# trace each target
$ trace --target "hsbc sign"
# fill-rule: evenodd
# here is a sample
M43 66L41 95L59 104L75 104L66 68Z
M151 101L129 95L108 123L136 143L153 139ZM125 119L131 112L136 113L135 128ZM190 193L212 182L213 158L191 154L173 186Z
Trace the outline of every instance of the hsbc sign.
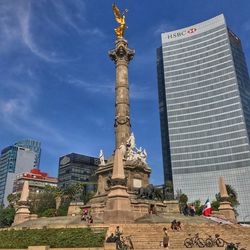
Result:
M187 35L188 34L190 35L196 32L198 30L195 28L190 28L190 29L179 32L174 33L170 34L167 36L169 40L170 39L171 39Z
M195 28L191 28L187 31L190 35L191 34L195 32L196 32L197 29Z

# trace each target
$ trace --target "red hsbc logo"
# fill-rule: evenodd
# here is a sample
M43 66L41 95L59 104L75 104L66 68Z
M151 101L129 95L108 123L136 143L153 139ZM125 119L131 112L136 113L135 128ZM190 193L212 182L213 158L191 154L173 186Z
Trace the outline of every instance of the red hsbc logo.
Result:
M195 32L196 32L197 29L195 28L191 28L187 31L190 35L191 34Z
M195 28L190 28L189 30L185 30L180 32L174 33L168 35L168 39L172 39L178 37L184 36L188 33L189 34L191 34L197 31L197 29Z

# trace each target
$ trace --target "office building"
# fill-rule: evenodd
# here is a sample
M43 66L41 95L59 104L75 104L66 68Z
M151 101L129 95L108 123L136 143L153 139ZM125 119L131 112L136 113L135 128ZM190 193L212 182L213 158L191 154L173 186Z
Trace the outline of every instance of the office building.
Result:
M30 140L26 140L24 141L18 142L13 145L7 147L1 151L0 164L0 205L8 205L7 196L12 193L13 187L13 183L16 177L16 174L29 171L33 168L38 167L40 159L40 155L41 149L39 149L41 144L37 142Z
M206 21L184 28L162 34L162 47L157 50L158 82L163 156L165 180L173 180L174 190L180 189L188 195L190 202L199 199L204 202L206 198L215 199L215 194L219 192L218 185L219 176L224 176L226 184L230 184L238 193L240 205L237 209L241 222L250 212L250 147L249 143L250 127L250 81L240 39L227 27L223 14Z
M22 147L11 146L6 148L1 152L0 165L0 204L7 206L8 204L7 198L10 193L11 195L13 188L13 184L17 173L21 173L23 172L30 171L33 167L34 169L35 159L35 153L29 149L22 148Z
M73 185L77 183L82 183L86 184L87 191L91 191L96 189L96 185L97 179L95 175L95 171L97 170L99 163L99 158L96 158L79 154L73 153L60 157L59 161L58 184L59 187L64 188Z
M14 145L20 147L27 148L34 152L35 152L36 156L35 162L35 166L34 167L38 169L39 169L41 153L41 142L29 139L25 139L27 140L22 140L15 143Z
M42 192L45 188L47 186L57 187L57 182L58 182L57 178L48 176L48 173L42 172L39 169L33 168L31 171L22 173L16 175L16 180L15 178L13 189L13 193L19 193L22 191L24 182L27 181L28 181L29 185L29 189L30 193L38 193Z

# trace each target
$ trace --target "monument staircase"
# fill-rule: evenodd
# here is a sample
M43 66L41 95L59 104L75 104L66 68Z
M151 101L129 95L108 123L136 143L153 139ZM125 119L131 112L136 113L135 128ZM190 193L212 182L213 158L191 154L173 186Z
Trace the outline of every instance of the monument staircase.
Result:
M131 235L131 239L133 243L135 250L143 250L164 249L160 246L160 242L163 238L163 227L166 227L168 229L170 240L170 249L176 249L180 250L188 249L183 245L184 241L189 235L194 236L195 233L199 233L199 236L204 239L208 238L208 234L214 237L215 234L220 234L221 238L228 242L241 242L240 246L246 248L250 247L250 229L236 224L224 225L208 221L198 221L194 218L188 222L184 222L182 231L173 231L170 229L171 223L141 224L119 224L122 231L124 236ZM114 224L109 226L108 234L114 232L116 227L118 224ZM205 249L225 249L225 247L213 247L211 248L202 248ZM199 248L191 248L194 249L201 249Z
M123 236L127 236L131 235L131 239L135 250L145 250L164 249L159 245L163 238L163 226L168 229L170 240L170 249L176 249L181 250L188 249L183 245L184 241L189 235L194 236L195 233L199 233L199 236L204 239L208 238L208 234L214 237L215 234L219 234L221 238L228 242L241 242L240 246L250 250L250 227L246 227L236 224L219 224L200 216L190 217L176 214L162 217L154 215L151 215L146 218L142 218L139 222L131 224L100 224L97 222L88 226L86 222L80 221L80 216L71 216L47 218L40 218L36 220L24 222L14 227L17 228L56 228L79 228L90 227L94 230L98 230L101 228L108 228L107 237L112 233L114 233L117 226L119 225L123 233ZM170 227L172 219L180 220L182 223L182 231L172 231ZM106 243L104 249L115 249L115 245L111 243ZM202 248L205 249L212 249L217 250L226 248L221 247L219 248L214 247L212 248ZM199 248L191 248L199 250Z
M15 228L35 228L52 227L50 228L73 226L71 227L76 227L76 225L86 225L86 222L82 221L81 222L80 216L60 216L56 217L42 217L35 220L31 220L23 222L17 225L15 225Z

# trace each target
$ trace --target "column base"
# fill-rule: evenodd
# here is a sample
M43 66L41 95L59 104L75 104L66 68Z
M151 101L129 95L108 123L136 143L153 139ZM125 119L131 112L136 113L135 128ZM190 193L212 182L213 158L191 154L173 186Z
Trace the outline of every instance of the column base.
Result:
M108 195L108 197L106 205L103 216L104 223L133 223L134 221L134 216L132 210L131 203L129 198L129 194L127 192L127 188L123 186L116 186L112 187L110 192Z
M226 201L222 202L220 202L219 211L225 218L234 223L238 222L236 220L235 213L232 207L230 202Z

